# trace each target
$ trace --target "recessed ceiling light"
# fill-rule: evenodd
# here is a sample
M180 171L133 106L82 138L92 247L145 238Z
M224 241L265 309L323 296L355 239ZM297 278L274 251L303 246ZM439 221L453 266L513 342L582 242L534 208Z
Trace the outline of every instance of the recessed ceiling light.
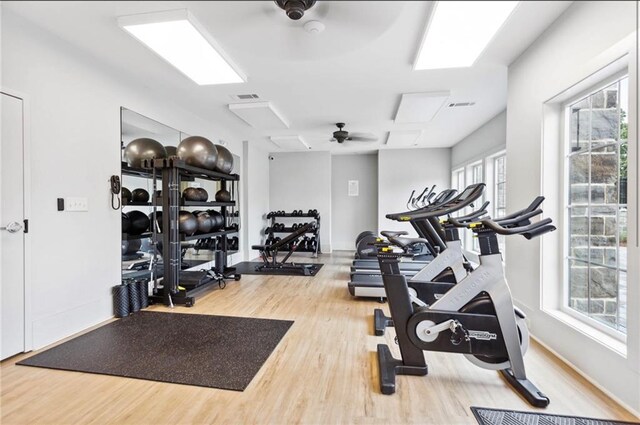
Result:
M414 70L466 67L472 66L476 60L513 11L519 2L515 1L438 1L435 5L417 58L414 66Z
M215 42L186 9L118 17L118 24L124 29L199 85L238 83L246 81L245 77L231 62Z

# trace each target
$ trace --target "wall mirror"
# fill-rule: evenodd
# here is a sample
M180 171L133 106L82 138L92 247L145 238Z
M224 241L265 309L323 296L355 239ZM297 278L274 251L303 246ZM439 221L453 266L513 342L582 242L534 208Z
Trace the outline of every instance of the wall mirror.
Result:
M153 178L141 171L129 166L124 156L125 149L129 143L137 139L146 138L156 140L166 147L175 147L189 135L131 110L121 107L121 138L122 190L121 194L122 204L122 241L121 245L123 281L161 278L163 271L161 246L157 248L153 242L154 230L158 233L160 228L154 228L151 221L153 209L153 194L161 189L161 183L157 179L155 188ZM182 268L187 269L212 261L214 256L211 250L198 248L195 243L185 243L182 249ZM181 182L181 192L188 187L204 187L212 200L221 183L212 181ZM239 158L235 158L235 164L239 164ZM198 208L183 208L189 210L195 210Z

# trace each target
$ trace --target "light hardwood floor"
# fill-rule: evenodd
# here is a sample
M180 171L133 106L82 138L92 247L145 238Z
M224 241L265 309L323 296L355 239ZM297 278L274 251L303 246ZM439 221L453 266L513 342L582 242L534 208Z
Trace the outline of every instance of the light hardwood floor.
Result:
M298 423L321 424L347 423L386 424L414 423L435 424L475 424L470 405L533 411L495 372L478 369L461 356L438 353L424 353L431 372L425 377L403 376L398 378L396 394L389 396L380 394L375 353L377 343L385 340L397 356L392 330L384 337L373 337L372 309L382 306L377 301L353 300L346 289L351 253L340 252L319 257L325 266L316 277L244 276L240 282L229 282L226 289L213 291L198 299L194 308L153 306L151 310L295 320L294 324L244 392L237 392L100 375L35 368L15 365L22 355L1 363L1 424L180 424L199 423L240 424L266 423L281 424ZM625 420L636 420L609 398L534 342L525 359L530 377L552 400L545 412Z

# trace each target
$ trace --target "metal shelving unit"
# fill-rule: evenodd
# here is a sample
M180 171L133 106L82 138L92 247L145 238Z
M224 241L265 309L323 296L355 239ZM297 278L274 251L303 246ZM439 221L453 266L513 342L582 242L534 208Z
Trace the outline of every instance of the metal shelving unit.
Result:
M143 206L152 207L155 213L160 207L162 211L162 234L153 229L149 236L155 243L162 242L162 277L154 276L154 290L149 299L154 302L161 302L167 305L180 304L191 307L195 302L195 297L213 285L223 286L223 279L239 279L240 275L236 274L235 269L227 266L228 244L226 235L238 232L239 228L226 228L220 231L189 236L179 233L178 224L178 215L181 207L219 207L226 226L229 216L227 208L236 206L236 202L198 202L181 200L180 183L200 179L219 181L222 189L227 189L227 183L239 181L238 174L227 174L194 167L175 157L161 159L145 160L142 168L133 168L124 163L122 165L122 174L153 179L153 194L157 193L157 184L161 182L161 196L153 196L150 203L127 203L122 206ZM215 252L215 265L211 271L217 278L191 289L184 289L180 284L182 242L220 237L220 249Z
M320 239L320 214L309 214L307 213L299 215L294 215L290 213L285 213L283 214L271 214L270 218L270 225L265 229L264 234L273 239L275 233L291 233L295 230L291 227L286 227L281 230L275 230L274 226L276 223L276 218L298 218L296 219L311 218L316 221L315 229L307 234L313 234L316 240L316 244L314 249L299 249L295 252L308 252L313 253L313 257L315 257L319 254L321 254Z

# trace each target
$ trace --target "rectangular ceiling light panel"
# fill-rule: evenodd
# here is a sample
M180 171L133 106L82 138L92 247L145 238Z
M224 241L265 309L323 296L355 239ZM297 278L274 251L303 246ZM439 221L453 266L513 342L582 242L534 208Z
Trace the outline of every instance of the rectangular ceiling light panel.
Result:
M254 128L262 130L283 129L289 128L288 124L284 119L272 106L269 102L251 102L247 103L242 103L230 104L228 105L231 112L232 112Z
M118 18L118 22L121 27L199 85L238 83L244 82L246 78L231 62L220 48L185 8L181 10L126 16Z
M431 121L447 101L450 95L450 91L442 91L440 92L431 92L403 94L401 100L395 119L395 123L425 123Z
M282 149L289 150L294 150L298 151L303 150L307 150L311 149L307 143L302 140L300 136L271 136L270 138L272 142Z
M422 130L411 130L407 131L390 131L386 144L387 146L398 147L414 146L417 145L419 139L422 134Z
M483 51L513 11L519 2L515 1L438 1L434 6L417 59L414 65L414 70L466 67L472 66Z

